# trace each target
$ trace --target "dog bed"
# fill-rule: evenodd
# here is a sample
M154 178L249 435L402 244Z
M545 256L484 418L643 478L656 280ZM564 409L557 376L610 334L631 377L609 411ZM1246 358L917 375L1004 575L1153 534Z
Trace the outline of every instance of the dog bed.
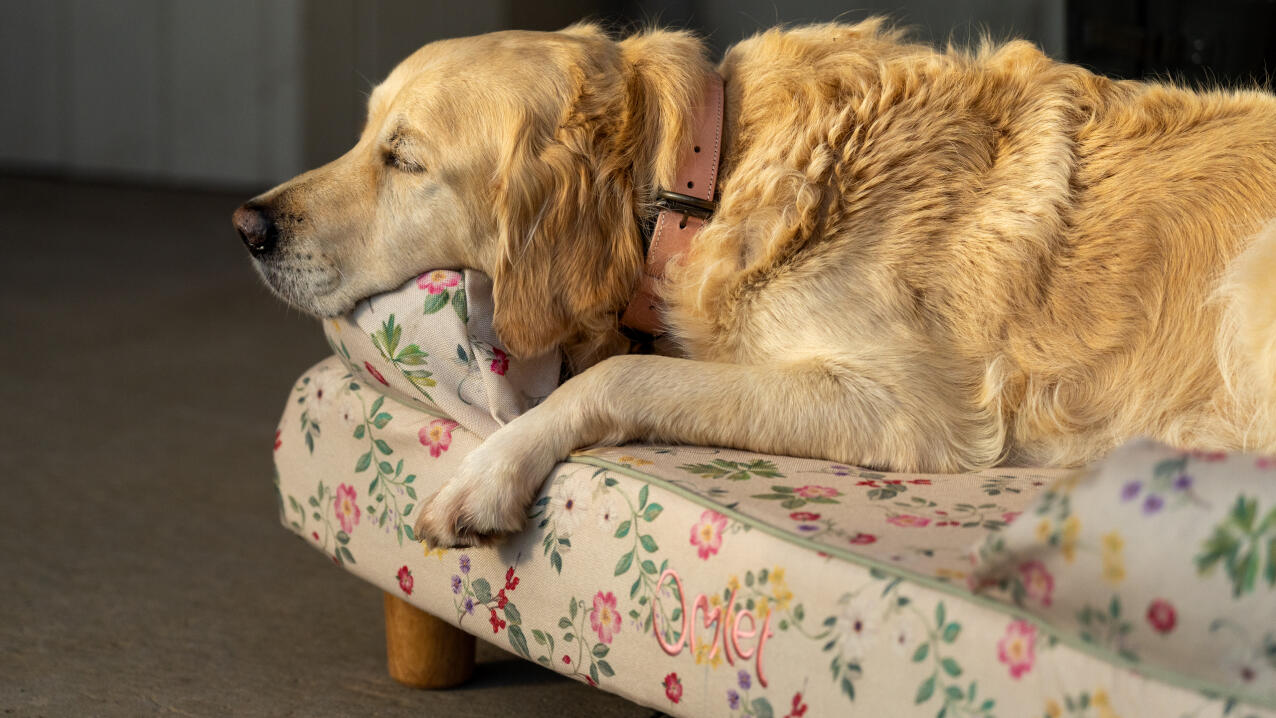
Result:
M491 282L472 272L436 271L363 303L348 317L324 322L335 355L307 371L293 389L274 442L282 522L338 565L434 616L553 670L673 715L1112 716L1276 716L1276 461L1247 455L1195 454L1137 441L1086 471L999 469L960 475L891 474L842 464L705 447L632 445L580 451L553 469L529 514L526 530L495 547L445 551L424 549L411 534L415 512L485 436L548 394L560 379L557 355L519 361L504 354L491 328Z

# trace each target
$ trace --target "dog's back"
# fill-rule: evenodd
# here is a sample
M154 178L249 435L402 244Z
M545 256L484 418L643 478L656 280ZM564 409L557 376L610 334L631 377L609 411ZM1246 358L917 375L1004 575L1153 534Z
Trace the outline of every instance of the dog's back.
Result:
M757 361L759 338L772 333L793 337L793 308L839 293L837 319L812 313L807 345L879 346L878 364L918 364L952 387L950 422L962 417L973 428L957 435L970 464L1002 460L1071 465L1092 459L1132 436L1149 435L1182 445L1276 450L1271 412L1276 362L1276 233L1259 233L1276 215L1276 98L1262 91L1194 91L1165 85L1114 81L1050 60L1026 42L966 53L902 44L896 34L870 23L851 27L831 25L765 33L730 50L722 68L740 113L720 215L703 234L708 248L692 259L671 316L686 342L701 357ZM908 328L902 342L879 330L885 321ZM723 310L739 302L753 311Z

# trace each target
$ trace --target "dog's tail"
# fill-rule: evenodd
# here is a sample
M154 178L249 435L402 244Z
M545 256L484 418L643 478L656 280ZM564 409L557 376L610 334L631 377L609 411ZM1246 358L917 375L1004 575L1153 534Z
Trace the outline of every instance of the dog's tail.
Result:
M1235 408L1244 448L1259 451L1276 451L1276 220L1253 237L1246 249L1229 263L1211 299L1220 309L1220 320L1216 343L1218 362L1228 394Z

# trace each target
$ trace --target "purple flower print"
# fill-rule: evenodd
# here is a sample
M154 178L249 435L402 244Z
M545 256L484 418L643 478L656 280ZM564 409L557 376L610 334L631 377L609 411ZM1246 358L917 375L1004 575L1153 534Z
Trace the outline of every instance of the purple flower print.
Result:
M473 615L475 604L473 598L467 596L463 603L463 607L467 614Z
M740 695L734 690L728 690L727 695L728 704L730 709L735 710L739 708L740 702Z
M801 524L795 527L798 531L808 532L819 530L819 526L810 524Z
M1180 491L1185 491L1191 488L1193 482L1193 478L1185 473L1176 478L1172 485L1175 490Z
M748 691L751 686L751 677L748 671L742 670L738 672L738 684L741 690Z
M1137 497L1141 490L1142 486L1142 482L1137 480L1133 480L1126 483L1123 487L1121 493L1121 497L1122 501L1128 501Z
M462 586L462 578L458 575L453 575L451 578L451 589L454 594L459 594L461 590Z
M834 475L839 476L846 476L850 474L851 470L848 466L834 464L829 467L830 472Z
M471 566L470 558L466 554L462 554L459 558L459 564L461 572L465 574L469 573Z
M1160 496L1156 494L1149 494L1144 501L1142 510L1144 514L1150 515L1159 512L1164 505L1164 499Z

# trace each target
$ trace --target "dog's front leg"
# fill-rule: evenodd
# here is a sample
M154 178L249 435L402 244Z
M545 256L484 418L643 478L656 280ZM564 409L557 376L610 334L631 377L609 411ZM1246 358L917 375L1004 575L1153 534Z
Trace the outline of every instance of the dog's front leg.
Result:
M770 365L739 365L655 356L613 356L564 384L540 405L497 431L463 460L460 470L422 509L415 524L416 536L436 546L474 545L519 530L525 522L525 512L549 471L575 448L600 443L616 443L638 439L716 446L904 469L954 470L972 463L963 455L961 431L971 422L956 414L942 387L928 387L916 377L876 377L836 360L816 360Z

